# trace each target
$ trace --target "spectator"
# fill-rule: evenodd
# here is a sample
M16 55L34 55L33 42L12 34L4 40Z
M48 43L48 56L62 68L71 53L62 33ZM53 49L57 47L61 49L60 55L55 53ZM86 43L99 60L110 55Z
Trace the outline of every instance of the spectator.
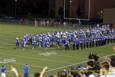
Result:
M89 76L87 77L97 77L91 72Z
M40 76L40 72L39 74L38 72L34 74L34 77L39 77Z
M71 72L68 72L67 77L74 77Z
M101 65L100 73L100 77L109 77L109 63L107 62L103 62Z
M111 56L110 59L110 66L111 64L110 72L110 76L108 77L115 77L115 56Z

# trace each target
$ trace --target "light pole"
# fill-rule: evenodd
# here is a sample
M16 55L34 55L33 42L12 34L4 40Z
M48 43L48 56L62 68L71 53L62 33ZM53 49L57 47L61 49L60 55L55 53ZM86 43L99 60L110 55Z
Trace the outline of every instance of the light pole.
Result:
M17 14L17 1L19 0L14 0L15 2L15 18Z
M89 0L88 3L88 20L90 20L90 16L91 6L91 0Z
M100 14L100 18L103 19L103 9L101 9Z
M72 0L69 0L69 13L70 19L72 14L71 8L72 10Z
M64 2L63 6L64 4L63 8L64 6L64 19L66 19L66 9L67 11L66 6L66 0L63 0ZM69 9L70 9L69 12L71 16L71 6L72 0L69 0L69 6L70 4Z

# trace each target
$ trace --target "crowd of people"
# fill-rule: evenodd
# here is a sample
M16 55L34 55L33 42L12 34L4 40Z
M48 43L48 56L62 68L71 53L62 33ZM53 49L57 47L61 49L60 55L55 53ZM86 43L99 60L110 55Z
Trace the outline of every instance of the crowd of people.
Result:
M26 48L27 45L31 45L32 49L33 49L38 46L38 47L42 47L46 48L53 47L54 45L58 47L58 48L60 47L64 47L66 51L67 50L71 49L76 50L88 48L94 47L101 46L111 43L115 43L115 29L113 26L111 29L110 25L102 25L100 26L99 26L91 28L86 28L72 31L56 32L51 33L51 32L39 34L28 34L24 35L22 39L20 40L17 36L16 39L16 45L17 47L21 46L22 48Z
M76 66L72 66L68 69L64 69L63 71L59 71L57 74L53 75L49 75L48 77L115 77L115 56L111 55L113 56L107 56L105 59L105 60L100 61L100 57L95 54L91 53L90 53L88 57L88 61L86 63L80 64ZM17 70L16 67L15 67L11 65L11 70L9 70L10 74L14 73L14 77L30 77L30 76L29 73L29 68L28 64L25 64L23 67L23 76L21 75L20 74ZM44 75L46 72L48 68L46 65L42 70L41 72L37 72L33 74L35 75L31 76L32 77L45 77L45 75ZM1 70L0 68L1 76L2 77L7 77L6 73L7 71L6 67L4 66L6 65L2 65Z
M90 54L88 58L89 58L89 61L85 64L79 64L81 65L74 67L76 66L69 68L71 69L65 69L62 71L58 72L58 74L54 76L55 75L48 76L51 77L115 77L115 56L111 56L107 58L105 58L107 59L103 61L99 61L99 57L98 56L94 54Z

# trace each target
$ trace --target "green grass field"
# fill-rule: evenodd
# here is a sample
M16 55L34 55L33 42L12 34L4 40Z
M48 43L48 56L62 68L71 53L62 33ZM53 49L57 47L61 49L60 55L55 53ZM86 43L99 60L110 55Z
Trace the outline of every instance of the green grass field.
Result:
M67 66L76 65L87 60L87 57L90 52L93 52L97 54L101 57L108 55L114 55L115 53L115 51L112 50L113 44L105 46L92 48L91 49L87 49L80 51L82 50L76 51L78 50L74 51L70 50L66 51L62 48L55 48L57 47L51 48L36 48L33 50L32 51L31 47L28 47L24 50L23 50L20 48L16 48L15 45L15 40L16 36L20 37L21 39L24 34L35 33L33 34L45 32L63 31L65 30L64 28L60 28L40 27L35 28L35 27L25 25L7 24L0 24L0 61L4 60L5 59L14 59L17 61L14 63L6 63L7 70L10 70L10 65L15 65L18 70L20 74L23 74L23 66L24 64L28 64L30 67L30 74L32 75L36 72L40 72L41 70L44 66L48 66L48 70L46 74L49 75L49 74L53 74L60 70L65 68ZM14 76L10 73L7 73L8 76L6 77L12 77ZM0 66L2 65L1 63ZM21 77L23 77L22 75Z

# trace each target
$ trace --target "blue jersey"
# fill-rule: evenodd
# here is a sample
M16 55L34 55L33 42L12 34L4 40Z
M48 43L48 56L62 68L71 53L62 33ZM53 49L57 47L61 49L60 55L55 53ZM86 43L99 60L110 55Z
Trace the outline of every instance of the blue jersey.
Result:
M3 66L2 65L1 72L1 73L5 73L6 72L6 68Z
M16 46L19 46L19 38L16 38Z
M67 40L63 40L64 45L70 44L69 43L69 41Z
M24 74L29 73L29 67L26 63L26 65L24 65Z
M36 45L36 38L35 35L32 39L32 45Z
M19 43L19 38L16 38L16 43Z
M26 40L24 38L22 41L22 47L25 48L26 44Z
M81 41L77 40L75 41L76 45L80 44L80 42Z

